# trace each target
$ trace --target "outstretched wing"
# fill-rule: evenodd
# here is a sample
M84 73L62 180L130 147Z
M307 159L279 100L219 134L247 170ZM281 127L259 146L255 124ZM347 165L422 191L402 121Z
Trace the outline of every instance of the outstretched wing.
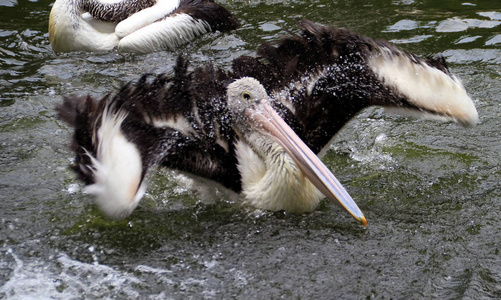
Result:
M303 133L301 137L312 150L317 153L326 146L335 134L354 116L362 109L372 105L402 109L417 115L430 115L459 122L465 125L474 125L478 119L476 110L459 79L450 73L443 58L423 58L399 49L386 41L370 39L345 29L320 25L304 19L299 25L302 32L284 37L275 44L266 43L261 46L256 57L243 57L236 59L233 63L234 72L239 76L252 76L259 80L266 88L269 94L291 110L301 125Z
M138 82L125 85L118 93L112 96L108 95L99 100L89 97L67 97L57 108L60 117L75 128L72 147L76 154L74 170L88 186L87 190L96 196L97 203L105 213L112 217L121 218L131 213L138 203L145 189L144 178L148 170L159 165L187 172L216 181L237 192L241 190L240 177L234 152L233 140L235 136L227 110L225 95L225 87L229 78L227 73L210 66L187 73L187 62L180 58L175 69L175 75L171 77L164 75L143 75Z

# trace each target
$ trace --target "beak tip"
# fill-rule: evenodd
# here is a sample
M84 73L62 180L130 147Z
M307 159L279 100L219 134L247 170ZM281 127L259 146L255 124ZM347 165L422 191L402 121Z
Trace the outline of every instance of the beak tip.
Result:
M367 228L367 221L365 217L366 216L362 216L360 219L360 220L365 228L366 226Z

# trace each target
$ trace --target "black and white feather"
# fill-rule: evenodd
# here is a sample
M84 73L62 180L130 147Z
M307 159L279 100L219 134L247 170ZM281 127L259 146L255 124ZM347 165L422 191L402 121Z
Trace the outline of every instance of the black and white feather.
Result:
M173 49L191 40L200 35L213 31L227 31L239 27L239 22L228 10L211 0L67 0L56 0L51 11L49 21L49 36L52 47L55 52L85 51L108 51L116 47L123 52L138 52L143 53L155 51Z

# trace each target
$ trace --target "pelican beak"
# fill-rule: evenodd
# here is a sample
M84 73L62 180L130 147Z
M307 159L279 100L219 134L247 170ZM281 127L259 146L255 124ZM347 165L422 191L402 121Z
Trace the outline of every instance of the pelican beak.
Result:
M292 158L305 175L312 183L318 189L328 198L339 203L356 219L366 226L367 222L363 214L357 205L342 185L311 149L307 146L269 104L267 99L262 99L254 109L246 111L247 116L262 126L262 128L278 142Z

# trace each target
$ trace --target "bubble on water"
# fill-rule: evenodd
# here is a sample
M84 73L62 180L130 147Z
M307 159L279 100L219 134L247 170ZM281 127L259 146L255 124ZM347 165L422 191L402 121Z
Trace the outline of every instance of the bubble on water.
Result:
M67 188L67 192L70 194L74 194L78 192L80 189L79 185L76 183L73 183L69 184Z
M57 95L57 91L53 88L55 87L50 87L48 88L47 89L47 94L51 96L53 96Z
M237 286L240 287L246 286L248 284L249 276L245 272L238 270L234 269L230 269L230 272L232 272L234 276L234 281Z
M215 260L210 260L212 261L204 261L203 263L206 268L210 269L216 266L219 263Z

